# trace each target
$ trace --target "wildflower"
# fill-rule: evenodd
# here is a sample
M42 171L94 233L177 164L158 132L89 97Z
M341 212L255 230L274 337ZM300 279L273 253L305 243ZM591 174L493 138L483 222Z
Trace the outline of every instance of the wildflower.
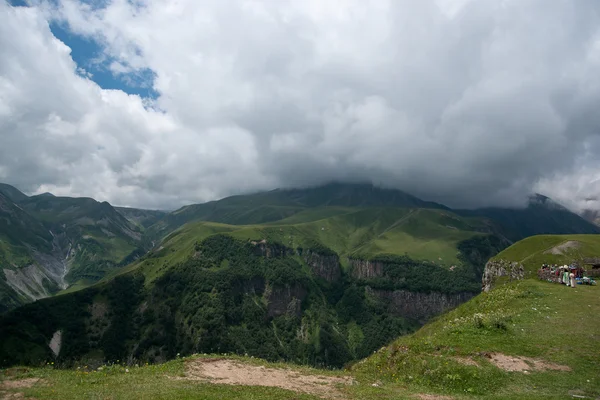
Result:
M125 372L128 373L129 371L129 369L126 369Z

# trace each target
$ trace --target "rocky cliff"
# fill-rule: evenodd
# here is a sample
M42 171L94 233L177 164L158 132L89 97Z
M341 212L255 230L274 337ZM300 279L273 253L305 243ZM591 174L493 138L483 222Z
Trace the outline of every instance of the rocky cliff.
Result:
M338 254L324 255L311 250L303 250L300 254L305 262L310 268L313 274L318 277L322 278L329 282L333 282L338 281L341 277L341 268Z
M264 239L260 241L252 241L251 244L255 246L255 254L261 256L268 258L277 257L283 257L295 254L293 250L279 243L271 243Z
M505 276L512 280L519 280L524 278L525 272L523 265L517 262L512 262L504 260L490 260L486 265L483 273L482 282L482 291L489 291L492 287L494 282L498 277Z
M474 297L475 293L464 292L453 294L447 294L436 292L427 293L413 292L402 290L385 290L373 289L367 285L366 290L367 295L378 300L386 303L388 312L395 316L418 320L423 323L427 320L434 316L456 307Z
M267 302L267 313L269 317L275 317L283 315L294 316L298 317L301 316L302 310L302 302L305 298L308 292L303 287L297 284L294 284L283 287L275 287L267 286L263 295Z
M382 277L384 273L384 267L385 263L380 261L376 261L356 259L351 259L349 260L351 268L352 274L354 278L362 280Z

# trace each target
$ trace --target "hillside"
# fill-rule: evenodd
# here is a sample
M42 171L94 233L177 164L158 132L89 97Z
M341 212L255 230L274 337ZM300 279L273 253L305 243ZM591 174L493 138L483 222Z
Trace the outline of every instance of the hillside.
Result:
M529 279L502 286L479 296L427 325L414 334L399 339L352 368L359 377L378 376L386 387L407 385L418 390L454 395L466 394L472 396L503 399L568 398L574 395L583 398L597 398L600 394L600 365L598 358L600 320L593 317L600 312L597 286L580 286L574 289L533 279Z
M577 263L585 265L585 260L593 258L600 258L600 235L540 235L527 238L512 245L493 257L492 260L502 260L519 263L523 265L527 272L534 273L544 264L568 265L572 263Z
M224 352L245 353L270 360L286 360L304 364L339 367L349 361L365 356L397 335L410 331L428 319L473 297L479 290L479 275L469 256L453 268L428 261L389 254L369 260L353 258L343 269L339 254L313 238L326 234L322 220L305 226L242 227L207 223L188 224L165 239L163 245L124 270L116 277L93 287L30 304L6 315L0 326L0 360L7 365L17 362L33 363L51 356L47 341L59 330L65 339L59 356L62 361L83 358L110 360L132 358L142 361L162 361L193 352ZM331 217L337 223L353 221L357 237L365 236L356 220L372 220L373 214L361 212L357 215ZM328 239L350 253L353 238L348 242L342 242L336 232ZM297 234L295 247L275 241L293 231Z
M218 201L187 206L172 212L150 229L151 235L158 237L165 235L188 222L200 220L238 225L243 224L259 224L272 222L284 219L311 208L331 208L350 207L354 208L373 207L423 208L448 209L444 205L422 200L399 190L381 188L368 184L331 183L326 185L301 189L278 189L271 191L245 195L231 196Z
M117 212L123 216L130 222L142 229L146 229L152 225L165 216L167 212L156 210L151 210L139 209L127 207L113 207Z
M600 234L600 227L563 207L542 195L531 196L528 206L522 209L502 208L486 208L474 210L460 210L455 212L463 216L483 218L492 222L495 231L514 242L530 236L544 234Z
M0 308L6 309L24 301L48 296L67 285L70 291L86 287L106 276L111 276L153 247L160 248L162 239L187 223L198 222L226 224L234 236L245 239L271 239L295 248L317 242L337 253L345 269L352 259L367 259L387 255L407 255L416 260L425 260L449 267L459 263L459 244L478 236L481 242L472 256L477 258L482 246L488 246L487 255L525 236L543 233L600 233L600 228L572 213L543 196L534 196L526 209L490 209L453 211L442 205L422 200L401 191L364 184L332 183L318 187L280 190L229 197L218 201L187 206L170 213L128 208L115 208L105 202L101 203L89 198L56 197L49 193L29 197L9 185L1 184L0 189L12 217L24 219L10 223L29 227L24 231L44 240L35 242L25 234L15 240L15 234L6 229L2 243L3 270L16 272L5 272L2 281ZM174 248L175 258L181 260L189 255L191 247L189 240L182 252ZM484 243L486 235L493 235L499 243ZM486 261L481 259L475 263L481 265Z
M0 265L2 273L0 277L0 313L25 302L49 296L70 285L89 285L145 253L145 247L140 228L130 222L106 202L101 203L89 198L58 197L48 194L29 197L8 185L2 185L0 193Z
M218 399L246 397L261 400L288 399L367 399L528 399L597 398L600 394L600 365L598 355L600 321L592 316L599 314L598 287L579 287L575 289L529 279L503 286L482 294L431 322L413 334L402 337L363 360L342 371L317 370L286 364L272 364L255 358L218 355L195 355L156 365L133 364L101 365L85 363L76 364L70 369L59 369L54 364L41 368L24 368L6 369L0 375L0 394L50 399L59 396L64 399L95 398L189 398Z
M462 218L448 211L428 209L320 207L299 212L292 217L268 224L250 225L231 225L208 222L198 222L187 224L166 237L158 250L154 250L148 257L140 259L138 263L126 269L130 270L141 264L147 268L151 265L170 265L174 262L184 260L194 253L194 246L196 242L212 234L223 232L240 239L281 243L293 249L312 246L319 244L333 251L339 256L344 267L348 267L348 259L370 259L385 255L408 256L416 260L427 260L434 264L449 267L460 262L458 244L474 237L486 237L485 226L475 219Z

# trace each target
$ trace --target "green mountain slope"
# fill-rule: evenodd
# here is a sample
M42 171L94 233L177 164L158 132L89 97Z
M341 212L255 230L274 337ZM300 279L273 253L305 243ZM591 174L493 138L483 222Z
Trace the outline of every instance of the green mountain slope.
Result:
M100 203L88 198L57 197L47 194L28 197L9 185L2 185L0 195L0 278L3 282L0 288L0 313L25 302L46 297L70 285L85 286L97 281L107 274L129 263L145 253L148 247L142 239L141 228L131 223L106 202Z
M163 270L194 255L196 243L207 236L217 233L226 233L241 240L266 241L270 243L280 243L295 250L320 245L338 254L343 267L347 268L351 259L367 260L389 255L394 256L408 256L415 260L425 261L445 267L462 264L459 243L469 243L472 239L488 237L487 226L477 219L463 218L445 210L432 209L319 207L300 212L289 218L268 224L256 225L232 225L209 222L196 222L187 224L167 236L162 244L146 256L122 271L129 271L140 267L147 276L155 277L159 266ZM492 250L488 257L507 245L499 239L497 244L483 246ZM476 255L486 249L475 249ZM481 260L477 264L483 266L485 260Z
M271 360L286 360L314 365L341 366L348 361L365 356L397 335L407 332L425 320L472 297L480 289L479 277L469 257L452 256L465 261L451 269L449 264L407 257L404 251L371 253L369 261L358 257L357 248L391 232L400 232L406 221L406 233L423 235L409 223L414 210L376 208L358 210L317 221L286 225L238 226L204 222L188 224L166 237L160 246L121 272L119 276L78 292L66 294L25 306L2 321L0 340L8 344L1 349L0 356L6 363L34 361L48 356L47 338L59 329L73 341L61 351L61 360L84 357L110 360L131 357L140 360L158 361L193 352L225 352L246 353ZM446 229L451 222L464 228L471 227L468 222L441 210L434 210L428 226ZM459 237L450 236L444 239L457 252ZM464 231L465 238L484 236L474 231ZM47 319L41 326L37 319L41 312ZM344 269L340 262L340 255L348 257ZM413 300L409 307L404 306L408 298Z
M523 265L528 272L534 273L539 269L542 264L568 265L572 263L578 263L584 265L586 260L592 258L600 258L600 235L539 235L524 239L512 245L495 256L492 260L504 260L512 262L517 262Z
M200 220L238 225L243 224L255 224L268 223L284 219L311 208L330 209L344 207L391 207L414 208L432 208L447 209L447 207L436 203L424 201L408 194L398 190L379 188L369 184L353 184L331 183L323 186L303 189L281 189L253 194L234 196L212 202L187 206L172 212L150 229L151 235L158 237L165 235L182 225L188 222Z
M54 361L59 367L5 369L3 377L10 394L15 391L41 399L49 398L114 397L159 396L167 398L193 398L198 395L207 399L250 397L260 399L318 398L302 394L302 385L314 385L306 378L319 373L318 385L328 389L327 395L350 399L533 399L596 398L600 396L600 365L598 355L600 321L595 317L600 311L597 286L582 286L572 289L531 278L507 284L480 295L433 320L414 333L401 337L342 371L317 371L292 365L270 364L255 358L224 356L225 348L213 355L185 357L163 364L137 367L138 360L110 366L95 363L89 358L76 365L80 368L67 369L60 357ZM119 297L105 298L102 293L80 293L69 299L65 296L44 300L49 305L41 311L29 304L25 313L31 317L47 311L51 321L43 326L50 336L54 328L54 308L67 313L70 320L87 311L85 307L68 312L68 304L90 304L95 320L79 326L83 337L87 330L111 329L112 324L104 325L99 317L111 311L98 306L104 300L118 305ZM207 312L214 312L220 289L210 291L196 287L189 291L175 279L169 279L169 294L183 289L188 300L209 295L211 307L196 310L190 322L169 324L168 304L156 317L166 323L164 330L153 330L154 335L195 328L194 318ZM237 376L253 377L258 365L263 372L262 379L275 375L275 368L282 368L295 376L279 383L295 391L286 391L260 386L270 384L259 380L237 380ZM224 379L211 379L209 375L198 381L205 369L224 364L226 376L233 386L220 384ZM43 356L47 351L41 338L39 345L15 341L13 336L10 345ZM353 384L332 386L337 390L330 389L327 377L340 377L353 380ZM247 310L258 322L256 310L264 306L257 298L246 304ZM156 336L154 344L179 341L178 333L168 337ZM268 352L271 348L263 345L266 336L259 336L254 346ZM136 285L121 281L118 285L124 293ZM214 328L223 322L210 317L207 321ZM347 303L359 308L363 305L347 297ZM285 330L277 330L279 339L285 340ZM44 379L40 382L22 380L31 377ZM77 340L77 346L88 346L85 341ZM0 335L4 335L7 329L0 324ZM75 343L65 342L71 352ZM281 321L276 321L273 330L281 327ZM300 385L288 385L297 378ZM180 316L189 312L184 305ZM206 273L201 267L194 273ZM252 343L253 338L246 337L246 343ZM4 344L8 337L0 336ZM20 386L8 384L20 381Z
M357 376L376 377L382 381L381 397L395 387L408 387L415 392L498 399L593 398L600 396L600 365L598 358L600 320L594 317L600 312L597 286L579 286L575 289L531 279L500 286L487 293L483 293L425 326L414 334L401 338L353 368Z
M157 210L151 210L139 209L127 207L114 207L115 210L126 218L130 222L144 230L151 226L167 214L166 212Z

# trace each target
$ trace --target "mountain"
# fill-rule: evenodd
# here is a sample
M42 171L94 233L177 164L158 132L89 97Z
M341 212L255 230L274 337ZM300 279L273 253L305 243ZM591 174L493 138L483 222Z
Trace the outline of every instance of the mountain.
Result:
M10 185L2 183L0 183L0 194L4 195L7 199L13 202L17 203L21 201L25 200L29 197L14 187Z
M382 188L369 184L348 184L335 182L321 186L299 189L280 189L247 195L231 196L218 201L186 206L169 214L163 219L149 229L149 235L159 238L165 235L188 222L200 220L238 225L268 223L288 218L300 212L311 208L324 207L357 207L361 208L372 207L423 208L449 209L441 204L422 200L399 190Z
M146 252L140 228L130 222L106 202L101 203L89 198L58 197L46 194L28 197L9 185L2 185L0 195L0 301L0 313L25 302L49 296L69 286L86 286L100 279L108 273L125 265Z
M144 230L152 225L165 216L168 212L157 210L151 210L139 209L127 207L114 207L117 212L123 216L130 222Z
M461 210L455 211L462 216L483 218L491 221L496 232L514 242L530 236L544 234L600 234L600 228L543 195L536 194L530 198L528 206L522 209L508 208L485 208L474 210Z
M402 192L361 185L332 184L317 188L282 190L233 197L201 205L192 205L163 216L140 210L114 209L111 205L90 200L33 195L18 206L45 227L84 246L87 239L99 244L96 248L77 247L81 262L76 266L68 264L67 282L81 282L70 288L71 292L23 306L0 319L0 342L10 344L0 348L0 358L5 364L34 363L53 357L47 344L59 330L65 339L57 361L66 362L83 358L95 362L119 360L164 361L179 354L228 352L321 366L341 366L367 355L402 333L410 332L433 317L478 295L486 261L521 236L545 230L599 232L597 227L543 197L535 197L524 210L490 209L457 212L437 203L425 202ZM94 278L82 282L82 272ZM160 219L145 230L154 217ZM149 242L156 244L145 254Z
M599 226L600 226L600 211L596 210L593 210L587 209L583 211L581 216L588 221L589 221Z

